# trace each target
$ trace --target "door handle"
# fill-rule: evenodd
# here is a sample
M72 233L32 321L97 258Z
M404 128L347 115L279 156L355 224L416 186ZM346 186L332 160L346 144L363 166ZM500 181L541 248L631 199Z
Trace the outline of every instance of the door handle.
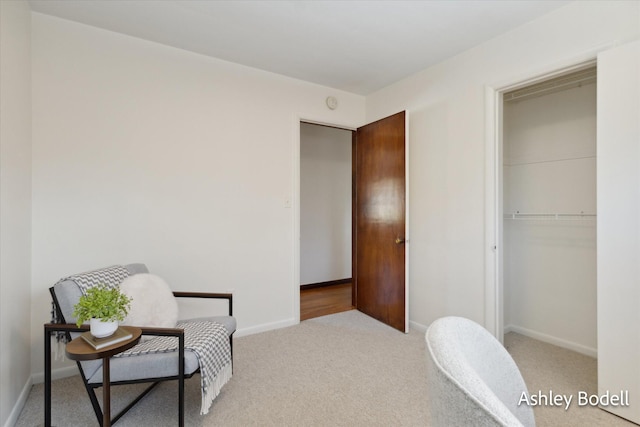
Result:
M401 238L398 236L397 238L396 236L395 243L398 244L403 244L407 241L403 238Z

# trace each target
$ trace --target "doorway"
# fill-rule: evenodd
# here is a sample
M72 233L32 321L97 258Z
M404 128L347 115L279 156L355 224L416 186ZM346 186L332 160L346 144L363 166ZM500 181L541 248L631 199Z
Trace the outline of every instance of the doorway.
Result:
M352 164L354 131L340 128L302 122L300 126L300 321L311 318L353 309L352 262L353 253L352 208L353 182Z
M513 162L512 153L505 153L505 114L506 94L514 95L521 90L534 96L537 90L560 91L565 88L586 86L590 83L570 82L572 74L595 69L596 61L591 58L579 63L572 63L563 68L553 70L534 78L504 86L500 89L486 88L487 158L487 181L486 228L487 232L486 273L485 325L499 340L503 340L505 328L513 326L513 320L505 310L505 305L515 296L504 289L508 285L505 270L506 262L512 263L506 245L511 236L505 236L507 228L519 227L528 222L530 227L537 227L539 232L547 233L546 239L554 239L559 245L561 238L552 236L552 230L565 228L569 221L557 220L567 214L567 220L577 220L574 225L584 226L584 220L591 221L587 226L595 233L595 189L592 193L593 209L582 203L577 203L574 194L569 194L564 201L562 193L541 199L534 191L542 187L571 187L570 181L575 176L565 174L538 174L539 180L531 179L522 181L529 187L533 187L533 196L529 199L517 195L511 199L504 195L518 193L518 189L510 189L505 178L510 163L519 163L534 170L544 164L550 165L572 158L590 157L587 161L595 165L595 155L573 155L580 150L557 151L548 158L526 158L537 155L535 151L545 145L529 145L530 152L524 151L523 161ZM521 330L538 339L588 354L594 354L596 350L581 337L575 337L576 328L559 338L554 329L548 329L552 319L564 317L571 324L571 310L558 314L558 309L552 306L546 306L547 315L538 330L526 327ZM537 298L545 295L553 304L557 295L545 293L536 288L528 288L528 295ZM541 240L530 236L530 250L539 251ZM570 296L560 294L558 300L581 299L583 295L574 293ZM557 116L545 125L552 128L559 124ZM596 308L587 310L592 319L596 319ZM563 88L562 83L565 76L569 85ZM556 146L551 144L552 149L563 148L563 143ZM595 255L595 238L590 249ZM590 88L595 94L595 82ZM595 133L591 137L595 148ZM560 288L553 292L566 292ZM592 179L596 179L594 167ZM590 120L595 123L595 114ZM595 337L595 326L591 331ZM595 284L595 277L590 278ZM573 245L578 241L574 238Z
M352 305L364 313L403 332L408 332L408 226L407 218L408 208L408 157L407 140L408 118L406 110L368 124L348 132L351 136L351 186L341 186L351 193L351 237ZM299 175L296 186L300 200L296 225L300 237L296 251L298 284L303 284L303 240L304 228L303 201L302 130L307 122L300 120L301 138L298 145ZM294 304L300 313L300 298ZM317 224L313 222L312 226L317 233ZM346 235L344 231L338 234L342 237ZM326 239L326 232L321 237Z

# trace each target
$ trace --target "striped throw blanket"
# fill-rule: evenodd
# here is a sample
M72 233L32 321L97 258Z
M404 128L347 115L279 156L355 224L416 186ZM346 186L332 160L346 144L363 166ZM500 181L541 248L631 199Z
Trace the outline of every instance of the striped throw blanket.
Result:
M77 284L83 294L85 294L89 288L99 285L105 285L109 288L113 288L119 286L122 281L130 275L128 271L124 266L118 265L114 265L114 266L75 275L60 280L63 281L72 280Z
M232 375L232 363L229 339L225 327L221 324L209 321L194 321L192 322L178 322L176 328L183 328L185 332L185 349L194 352L199 362L202 394L201 415L207 414L213 401L218 395L221 389L230 379ZM136 355L178 351L178 339L174 337L157 337L141 343L124 352L113 357L127 357Z

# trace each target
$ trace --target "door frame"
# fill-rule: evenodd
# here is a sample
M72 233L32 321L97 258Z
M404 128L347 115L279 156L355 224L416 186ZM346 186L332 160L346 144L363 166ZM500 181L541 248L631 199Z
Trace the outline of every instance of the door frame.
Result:
M352 147L355 143L355 133L359 127L366 125L366 119L364 124L327 122L322 119L296 113L293 118L293 145L292 149L293 179L293 188L291 192L292 196L285 195L285 206L293 207L293 224L292 243L294 255L293 266L293 299L292 303L293 313L293 324L300 324L300 165L301 161L300 156L301 149L300 126L302 122L347 130L353 132ZM410 144L409 123L410 109L404 109L405 113L405 249L405 333L409 332L410 321L409 319L410 311L409 303L410 285L410 200ZM356 279L353 274L355 270L354 258L355 248L353 232L355 225L353 221L354 212L352 206L352 277L353 283L352 302L356 301ZM355 156L352 156L352 173L355 169ZM356 184L352 180L352 187ZM356 198L352 194L352 201Z
M603 47L562 63L553 65L527 75L514 78L494 85L485 85L485 274L484 327L502 343L504 339L504 281L503 202L503 99L504 93L557 77L561 75L592 67L597 64L597 54L606 48Z
M293 299L292 303L294 324L300 323L300 165L301 161L300 156L301 148L300 127L302 122L312 124L342 129L353 132L357 131L358 124L331 123L318 118L311 118L305 115L295 115L293 119L293 128L294 132L293 139L292 161L293 165L293 184L292 195L293 201L285 194L285 205L288 200L293 210L293 242L292 242L294 254L293 271ZM353 241L352 243L352 255L353 253Z

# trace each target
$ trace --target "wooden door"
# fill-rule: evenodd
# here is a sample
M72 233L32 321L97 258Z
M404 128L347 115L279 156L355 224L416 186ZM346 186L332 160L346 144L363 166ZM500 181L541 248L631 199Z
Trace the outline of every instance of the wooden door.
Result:
M406 307L405 258L406 207L405 158L405 111L359 128L356 133L355 154L355 200L354 204L355 236L355 266L355 305L358 310L404 332L408 331Z

